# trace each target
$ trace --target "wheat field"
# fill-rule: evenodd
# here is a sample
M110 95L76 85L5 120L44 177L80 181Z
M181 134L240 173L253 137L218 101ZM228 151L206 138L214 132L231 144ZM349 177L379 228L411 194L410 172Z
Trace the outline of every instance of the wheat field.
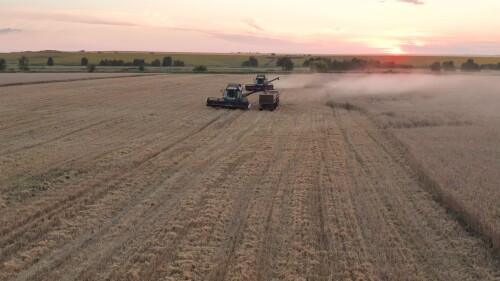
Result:
M284 76L275 84L282 94L279 108L273 112L256 110L257 96L249 97L255 107L246 111L207 108L204 103L207 96L218 96L226 83L251 81L251 75L157 75L149 76L61 82L0 87L0 280L499 280L500 262L487 242L469 231L423 181L404 148L381 127L383 117L402 118L400 111L378 102L383 110L374 118L362 110L339 106L331 101L340 97L324 86L342 76ZM430 168L435 165L426 142L411 143L413 129L397 129L396 136ZM464 197L467 188L445 191ZM474 129L475 119L465 118L466 126ZM363 107L364 96L355 99Z
M498 184L500 180L500 91L497 75L399 75L388 77L353 76L342 82L363 85L356 89L348 89L341 85L331 85L330 91L335 91L339 100L350 102L369 111L380 127L394 135L403 147L422 179L443 202L447 206L464 220L466 225L489 240L494 248L500 249L500 192ZM385 93L380 87L386 88Z

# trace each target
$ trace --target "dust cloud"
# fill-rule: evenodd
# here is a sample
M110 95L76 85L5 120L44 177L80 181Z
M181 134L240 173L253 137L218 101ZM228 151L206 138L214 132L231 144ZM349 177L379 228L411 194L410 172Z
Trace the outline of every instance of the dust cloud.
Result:
M434 74L409 73L407 74L324 74L302 75L293 75L285 77L279 84L279 88L283 89L314 88L318 88L323 89L331 95L338 96L396 95L409 94L439 94L454 93L469 94L478 92L496 94L500 93L500 75L474 74L444 74L440 75Z

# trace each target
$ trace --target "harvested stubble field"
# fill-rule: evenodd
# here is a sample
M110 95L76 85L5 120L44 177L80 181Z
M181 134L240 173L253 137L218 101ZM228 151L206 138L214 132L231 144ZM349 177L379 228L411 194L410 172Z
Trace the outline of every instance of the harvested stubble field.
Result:
M368 110L380 127L389 131L400 143L406 151L407 156L423 181L450 210L454 211L465 224L490 242L496 249L500 249L500 89L499 75L436 75L415 74L386 76L370 75L349 75L340 80L327 82L325 88L337 101L348 102Z
M327 105L330 99L323 89L298 85L294 76L284 77L275 85L283 87L280 107L273 112L218 110L204 106L205 96L217 95L227 81L251 81L251 75L163 75L0 87L0 280L470 280L496 280L500 278L500 263L483 240L473 235L428 192L397 143L386 135L366 113ZM250 97L255 105L257 97Z
M150 74L146 74L134 73L132 74L122 73L58 73L0 73L0 86L7 86L27 84L44 83L62 81L71 81L93 79L115 78L122 77L128 77L144 75L152 75Z

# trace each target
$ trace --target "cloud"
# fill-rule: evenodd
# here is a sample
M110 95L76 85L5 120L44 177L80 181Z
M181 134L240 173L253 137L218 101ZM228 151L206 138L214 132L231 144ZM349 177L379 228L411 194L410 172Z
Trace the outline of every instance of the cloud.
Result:
M247 23L247 25L259 31L264 31L264 29L258 25L255 21L256 20L251 19L247 19L243 22Z
M206 32L215 38L216 38L236 43L244 44L249 45L271 45L275 44L279 45L282 44L286 45L291 44L298 44L288 40L269 37L250 35L252 34L229 34L214 32Z
M17 33L22 31L21 29L5 28L0 28L0 34L6 34L13 33Z
M409 4L420 5L424 5L424 2L419 0L397 0L398 2L411 3Z
M87 15L83 16L74 14L56 13L47 13L42 15L45 19L50 20L64 22L69 22L87 24L100 25L123 26L133 27L142 26L141 24L125 21L109 19L105 19L100 17L90 16Z
M60 22L75 23L95 25L122 26L129 27L134 27L147 26L144 23L138 20L133 21L125 20L121 20L124 18L130 18L130 14L106 13L95 11L87 15L83 15L77 11L71 11L51 12L26 9L28 10L10 9L8 16L17 20L23 20L40 22L43 21L49 21ZM151 16L147 17L151 19Z

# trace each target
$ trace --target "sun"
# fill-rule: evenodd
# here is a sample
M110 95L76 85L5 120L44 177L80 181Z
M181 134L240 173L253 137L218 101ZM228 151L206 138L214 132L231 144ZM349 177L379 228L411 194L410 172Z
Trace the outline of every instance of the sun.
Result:
M368 40L367 39L367 44L369 47L378 49L384 53L388 54L389 55L401 55L409 53L405 51L404 51L402 47L405 44L399 40L385 39L376 38Z
M400 55L407 54L407 52L406 52L399 46L395 46L391 48L386 51L390 54L395 55Z

